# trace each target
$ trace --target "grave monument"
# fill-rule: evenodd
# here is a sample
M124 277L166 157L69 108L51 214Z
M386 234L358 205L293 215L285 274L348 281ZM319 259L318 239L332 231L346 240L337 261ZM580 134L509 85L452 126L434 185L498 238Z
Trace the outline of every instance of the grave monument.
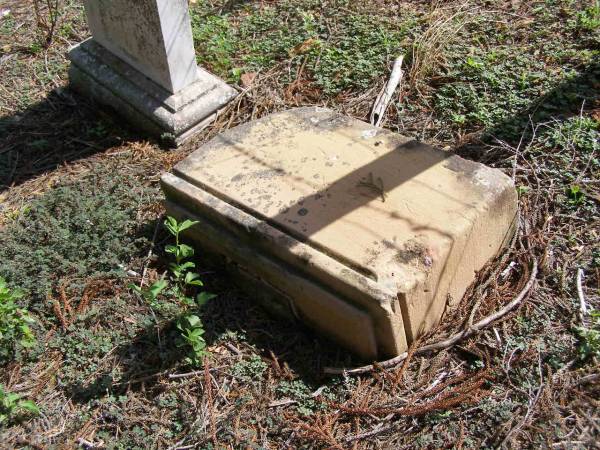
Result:
M188 237L213 254L223 255L245 283L255 289L254 298L266 300L270 308L294 316L368 360L396 356L438 323L445 310L458 302L477 273L506 244L514 229L518 199L511 179L499 171L320 107L307 107L273 114L224 132L201 146L161 179L168 213L178 218L191 218L201 223L188 231ZM71 86L110 106L153 134L171 134L178 143L213 119L215 113L236 95L235 91L217 78L196 67L186 0L89 0L85 3L93 38L71 49Z
M369 360L402 354L413 341L438 323L445 309L459 301L477 273L509 240L516 216L517 196L511 179L502 172L320 107L308 107L277 113L224 132L195 151L161 179L170 215L197 220L201 223L188 235L209 251L224 254L245 278L252 278L276 293L274 309L288 309L297 317Z
M155 136L179 144L214 120L218 111L237 95L237 91L218 78L197 66L195 56L187 0L85 0L85 8L92 37L72 48L69 53L71 64L69 73L71 87L102 104L107 105L136 126Z

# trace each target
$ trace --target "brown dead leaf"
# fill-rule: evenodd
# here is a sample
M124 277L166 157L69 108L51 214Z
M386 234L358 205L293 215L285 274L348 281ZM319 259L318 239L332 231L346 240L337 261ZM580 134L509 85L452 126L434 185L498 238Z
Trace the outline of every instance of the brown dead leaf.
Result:
M314 38L310 38L305 41L304 42L297 45L290 50L288 52L289 56L292 57L294 56L303 54L310 50L311 48L319 43L319 40Z
M532 18L525 18L516 22L515 25L519 28L523 27L527 27L536 21Z
M245 73L241 75L240 80L243 87L246 88L250 87L253 83L258 73L254 72L248 72L250 73Z

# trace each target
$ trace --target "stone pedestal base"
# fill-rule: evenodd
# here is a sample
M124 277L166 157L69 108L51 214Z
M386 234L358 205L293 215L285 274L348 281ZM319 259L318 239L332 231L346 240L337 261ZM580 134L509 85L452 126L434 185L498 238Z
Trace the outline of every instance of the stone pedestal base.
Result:
M70 84L73 89L116 111L137 127L157 137L178 145L216 119L216 113L237 95L237 91L215 76L198 67L199 80L173 95L157 84L98 44L91 38L73 47L68 54L72 64L69 70Z
M511 179L501 172L321 108L301 108L276 114L229 130L201 147L161 178L169 215L201 221L187 235L208 250L225 255L248 276L279 292L280 308L290 308L297 317L367 359L391 357L404 352L409 344L437 324L447 306L459 301L476 274L498 251L512 234L518 199Z

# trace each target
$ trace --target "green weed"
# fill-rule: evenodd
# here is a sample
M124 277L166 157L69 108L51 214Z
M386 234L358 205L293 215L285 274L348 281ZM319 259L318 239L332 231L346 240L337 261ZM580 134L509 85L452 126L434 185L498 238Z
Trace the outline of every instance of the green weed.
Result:
M515 410L519 407L519 403L510 398L506 399L490 397L482 400L478 407L485 415L485 423L490 429L494 429L513 415Z
M32 400L23 400L19 394L8 392L4 389L4 386L0 384L0 426L6 425L17 420L25 413L38 415L40 411L37 405Z
M254 354L247 360L242 361L235 364L231 369L231 374L239 378L250 381L262 378L263 374L267 370L268 366L262 359L259 355Z
M10 36L12 32L13 33L16 26L16 22L14 16L10 13L5 16L4 16L0 22L0 36Z
M281 381L276 388L276 392L283 397L286 397L291 399L297 401L297 410L300 415L305 416L309 416L316 412L326 408L325 404L312 396L311 389L303 381L297 380L292 381ZM323 395L328 396L329 392L322 392Z
M596 248L592 250L592 255L590 265L594 268L599 268L600 266L600 248Z
M139 231L136 212L156 193L156 187L149 188L139 184L133 177L120 174L110 167L96 169L90 174L73 183L58 186L32 202L17 220L0 231L0 273L9 283L18 283L27 295L20 300L29 300L31 310L46 313L49 306L47 296L61 283L70 291L75 293L83 289L86 277L106 277L123 276L120 266L127 265L147 240L136 235Z
M8 361L14 356L17 346L26 348L30 347L34 344L35 339L29 325L33 320L27 311L17 306L17 300L24 296L23 291L14 290L9 288L4 278L0 277L0 363Z
M195 290L203 285L198 273L192 271L195 267L195 262L188 260L194 256L194 249L190 246L181 242L181 233L197 224L196 221L186 220L180 223L175 218L168 216L163 225L175 239L175 243L166 246L164 250L176 260L169 265L170 275L169 279L161 279L155 282L150 286L145 288L131 284L130 288L139 294L153 309L161 311L163 305L159 300L159 296L164 293L170 294L174 299L184 310L177 320L176 327L180 334L179 346L187 348L188 352L186 362L192 366L200 366L203 358L207 355L206 348L206 343L203 337L205 331L201 320L199 316L189 311L193 308L199 309L216 295L204 291L192 296Z
M574 27L576 30L589 32L593 31L600 30L600 1L595 1L594 5L588 7L583 10L578 12L575 19L574 23Z
M100 370L100 363L103 357L121 344L127 341L127 335L119 330L113 330L104 328L94 331L84 326L75 326L66 333L48 344L48 349L60 351L64 358L59 376L60 382L65 385L76 387L76 391L84 388L83 380L89 379ZM118 378L116 373L105 374L98 379L94 381L96 392L104 393L112 385L113 379Z
M527 108L532 101L556 82L556 75L552 77L544 71L544 64L507 48L502 48L493 54L475 53L467 56L461 61L458 52L453 59L447 75L449 79L457 80L440 87L435 94L435 105L440 114L460 128L486 127L490 128L505 121L508 115L517 113ZM522 129L507 130L518 137Z
M337 17L337 25L333 31L326 23L330 18L324 17L322 9L317 2L306 1L300 2L283 1L271 6L250 5L244 8L244 14L216 16L205 12L201 4L191 10L193 30L199 62L223 77L238 83L242 73L259 71L271 68L280 62L287 61L293 69L292 74L302 65L315 85L328 95L336 95L345 90L369 88L374 79L387 71L388 62L401 52L401 41L416 23L411 19L404 22L389 19L374 21L367 15L344 12ZM288 83L296 78L291 74L289 78L281 80Z
M311 51L312 64L309 64L314 74L316 84L329 94L336 94L346 89L366 89L372 85L372 80L384 74L387 70L387 63L402 53L401 41L405 34L405 30L395 28L391 23L376 23L366 16L353 15L344 17L343 24L344 32L334 39Z
M180 242L181 233L197 224L197 221L186 220L179 223L172 217L166 217L165 227L175 239L175 244L166 246L165 251L175 257L175 262L170 264L173 286L172 291L178 301L186 308L194 307L198 309L205 305L208 301L216 296L205 291L198 293L195 297L188 294L203 286L198 274L192 271L195 267L195 263L189 260L194 254L194 249L188 245ZM202 359L208 354L205 350L206 343L203 337L204 329L201 319L195 314L185 312L177 322L177 329L181 332L182 341L181 345L186 347L190 350L186 361L193 366L200 366Z
M590 311L591 323L589 327L581 326L576 328L576 333L579 338L578 350L579 358L583 361L600 357L600 311L596 310Z
M585 196L578 185L572 185L566 189L566 193L567 201L571 206L577 206L582 204L585 200Z
M200 366L204 357L208 355L206 348L206 342L203 336L205 332L203 324L201 320L197 315L188 313L181 316L177 322L177 328L180 332L181 340L179 346L188 348L188 355L186 358L186 362L190 365L196 367Z
M139 295L154 309L161 309L161 304L159 301L159 297L162 292L168 287L168 281L162 279L155 282L150 286L146 288L143 288L134 284L130 284L129 287L133 290Z
M203 65L219 75L224 76L231 70L236 49L237 43L234 30L232 30L226 18L219 16L201 16L196 9L192 9L191 14L193 33L193 37L198 47L197 57L198 63Z
M563 151L570 151L575 150L579 152L588 153L600 151L600 123L590 117L582 117L578 116L556 123L550 127L541 140L545 148L557 148ZM599 164L597 159L591 163Z

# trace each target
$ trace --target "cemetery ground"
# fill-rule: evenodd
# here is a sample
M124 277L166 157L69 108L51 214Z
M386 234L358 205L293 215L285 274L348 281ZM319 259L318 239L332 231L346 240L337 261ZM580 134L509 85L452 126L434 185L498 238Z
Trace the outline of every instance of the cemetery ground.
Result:
M175 151L133 132L114 116L68 90L66 49L88 36L82 5L74 0L39 2L0 0L0 273L9 287L0 291L0 448L476 448L481 447L594 448L600 440L599 390L600 332L600 206L600 2L579 0L443 1L242 1L198 0L190 4L198 62L240 89L242 93L207 130ZM169 288L153 299L142 298L129 285L148 286L169 274L171 235L165 230L158 176L221 130L294 106L319 105L365 120L397 54L405 53L405 77L382 126L505 171L514 178L519 194L520 222L512 245L480 273L456 311L448 311L439 327L415 344L402 364L361 374L326 375L325 367L357 367L366 363L300 326L268 315L253 300L253 294L237 287L224 262L209 260L196 248L195 261L206 291L217 295L197 312L204 324L207 355L199 365L190 364L176 323L186 307ZM419 347L440 341L496 311L519 295L533 274L535 282L518 308L469 338L442 350L419 354ZM32 317L30 339L6 319L14 303Z

